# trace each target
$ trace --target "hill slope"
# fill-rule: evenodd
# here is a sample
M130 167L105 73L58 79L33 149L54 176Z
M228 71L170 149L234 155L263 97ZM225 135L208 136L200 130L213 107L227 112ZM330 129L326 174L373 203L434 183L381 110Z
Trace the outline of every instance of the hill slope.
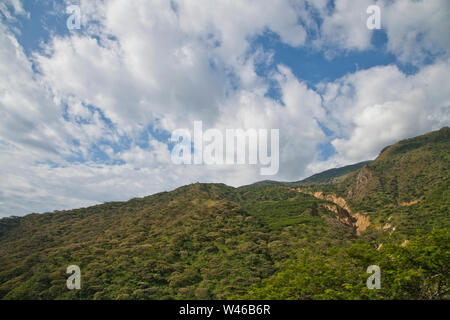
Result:
M339 181L339 179L371 163L371 161L366 161L338 168L330 169L320 173L311 176L305 179L298 182L292 183L295 185L307 185L323 183L334 183Z
M320 205L328 202L279 187L275 188L256 187L249 190L239 190L224 185L206 184L193 184L176 190L122 203L109 203L88 208L7 219L1 220L0 253L3 268L0 272L0 295L4 298L113 298L154 299L177 298L224 298L237 293L244 293L247 287L269 276L299 249L311 246L310 240L314 238L324 247L341 243L355 236L352 227L336 220L333 213ZM83 277L83 289L79 291L70 291L65 288L65 268L72 264L80 265Z
M372 162L370 161L365 161L358 163L342 167L330 169L313 175L309 177L299 181L293 182L282 182L270 180L265 180L261 181L248 185L243 186L240 188L247 188L257 186L287 186L291 187L300 186L305 186L317 184L336 183L341 180L347 175L351 173L356 171L366 165Z
M326 253L304 250L297 259L267 279L251 287L248 293L240 298L263 299L420 299L450 299L449 287L450 277L450 165L450 129L446 127L419 137L406 140L385 148L376 160L351 173L341 182L324 185L313 185L296 189L301 192L322 199L329 199L345 208L353 216L363 217L367 227L360 237L349 246L331 248ZM365 268L370 265L379 265L382 273L382 285L380 290L369 291L365 286Z

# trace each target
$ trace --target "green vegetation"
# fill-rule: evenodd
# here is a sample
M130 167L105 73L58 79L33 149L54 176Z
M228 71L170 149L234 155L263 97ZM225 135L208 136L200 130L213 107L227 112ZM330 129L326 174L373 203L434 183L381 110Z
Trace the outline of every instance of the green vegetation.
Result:
M252 299L395 299L438 299L449 298L449 290L450 232L446 229L439 229L427 234L422 234L418 236L406 246L391 244L385 246L379 250L369 243L356 243L347 248L333 248L324 253L318 254L309 250L302 251L299 258L294 262L272 276L253 286L243 298ZM366 287L366 268L370 265L378 265L381 270L381 290L371 290Z
M319 184L336 183L342 180L349 174L356 171L366 165L370 164L373 161L366 161L358 163L338 168L333 168L311 176L305 179L295 182L281 182L269 180L265 180L257 182L253 184L241 187L242 188L247 188L259 186L287 186L291 187L302 186L314 185Z
M298 186L307 185L327 183L334 183L338 182L347 175L358 170L364 166L369 164L373 161L365 161L359 163L338 168L330 169L320 173L314 175L298 182L291 183L291 185L300 185Z
M178 189L124 202L113 202L81 209L0 219L0 298L7 299L228 299L232 298L271 299L449 299L449 260L450 129L444 129L398 143L385 149L375 161L325 172L299 183L280 183L268 181L236 189L222 184L192 184ZM82 289L71 291L66 288L66 268L73 263L81 267ZM366 286L368 265L380 265L382 276L382 289L370 291ZM356 212L368 218L365 232L357 232ZM345 198L348 208L330 198L316 196L314 192Z

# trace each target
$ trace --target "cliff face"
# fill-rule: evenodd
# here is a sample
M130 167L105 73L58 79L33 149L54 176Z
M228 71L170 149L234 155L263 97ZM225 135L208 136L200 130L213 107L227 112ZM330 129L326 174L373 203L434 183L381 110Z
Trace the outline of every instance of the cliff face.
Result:
M347 198L357 201L361 201L368 197L372 193L376 191L381 186L381 182L375 171L367 165L360 169L356 177L355 186L349 190L347 194Z
M357 235L361 235L361 233L365 231L370 224L370 218L367 214L358 212L353 214L352 211L347 203L346 199L339 197L334 194L325 194L319 191L317 192L312 192L302 188L296 188L296 191L314 196L316 198L323 200L329 201L335 204L334 206L330 205L325 205L325 208L328 210L336 213L336 219L341 222L347 225L352 227Z

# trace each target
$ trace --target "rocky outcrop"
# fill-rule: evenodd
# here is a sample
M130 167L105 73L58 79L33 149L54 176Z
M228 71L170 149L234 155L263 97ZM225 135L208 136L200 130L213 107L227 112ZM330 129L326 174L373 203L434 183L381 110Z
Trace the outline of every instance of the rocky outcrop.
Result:
M353 200L360 201L367 197L370 192L376 189L380 185L380 181L378 177L374 171L367 165L366 165L360 169L356 177L356 183L354 187L347 192L347 198Z
M368 215L359 213L355 213L353 216L356 220L355 224L357 232L358 236L359 235L366 230L369 225L370 227L370 218Z
M316 198L329 201L335 204L335 206L327 205L323 206L328 210L337 213L336 219L341 222L349 226L353 227L357 235L359 235L366 230L370 223L370 217L363 213L357 213L353 214L345 199L334 194L325 194L322 192L311 192L306 190L302 188L295 188L296 191L314 196Z
M419 203L421 199L417 199L409 202L402 202L398 205L403 206L409 206Z
M324 200L326 200L334 203L338 206L348 211L348 212L352 212L347 204L345 199L341 197L337 197L336 195L332 194L328 194L326 195L322 192L316 192L312 193L308 193L310 194L317 198Z
M357 233L356 220L356 218L352 217L349 212L345 209L337 205L324 205L324 208L328 210L329 211L336 213L336 220L348 226L352 227L354 232Z

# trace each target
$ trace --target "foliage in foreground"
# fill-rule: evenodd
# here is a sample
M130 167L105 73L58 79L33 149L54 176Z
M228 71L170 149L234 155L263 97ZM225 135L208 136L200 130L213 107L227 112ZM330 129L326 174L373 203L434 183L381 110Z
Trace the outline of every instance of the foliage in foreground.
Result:
M247 294L236 298L257 299L446 299L450 298L449 284L450 236L448 229L433 230L430 234L421 234L406 245L390 244L384 246L379 250L367 243L356 243L347 248L331 249L324 254L316 254L309 250L303 250L296 261L259 284L252 287ZM368 265L378 265L381 270L381 289L367 289L366 280L370 275L365 272Z

